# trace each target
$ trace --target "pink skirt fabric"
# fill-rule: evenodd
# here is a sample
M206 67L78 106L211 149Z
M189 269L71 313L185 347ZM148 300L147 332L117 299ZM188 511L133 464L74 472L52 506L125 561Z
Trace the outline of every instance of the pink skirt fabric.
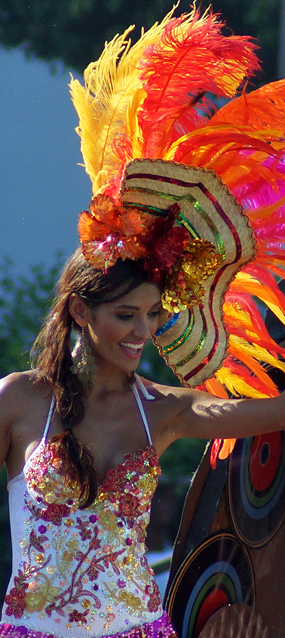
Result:
M120 632L115 634L102 636L101 638L177 638L177 635L166 612L159 618L151 623L147 623L133 628L129 631ZM45 633L26 628L24 625L14 626L9 623L0 623L0 638L57 638L56 634Z

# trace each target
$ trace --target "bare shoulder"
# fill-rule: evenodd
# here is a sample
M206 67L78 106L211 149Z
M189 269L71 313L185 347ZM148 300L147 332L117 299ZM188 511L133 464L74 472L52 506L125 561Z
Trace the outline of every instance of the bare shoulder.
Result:
M37 375L36 371L25 371L27 372L13 373L0 380L0 467L5 460L7 466L8 474L10 478L16 475L22 468L24 464L25 451L30 442L39 439L43 421L49 405L51 393L49 388L42 383L37 382Z
M0 380L0 429L2 433L8 431L24 418L37 410L40 406L44 406L50 402L51 393L49 387L42 382L37 382L37 372L33 370L23 372L13 373L5 377Z
M13 421L15 418L20 417L22 411L25 407L26 402L37 395L40 391L35 382L37 377L36 371L30 370L29 371L12 373L0 380L0 404L1 408L0 412L2 421L3 417L7 417Z
M141 381L147 389L149 393L155 397L155 399L161 400L168 399L168 403L169 402L173 401L176 405L178 401L182 403L186 400L191 400L191 398L195 397L199 391L189 388L178 386L173 386L156 383L141 377L140 376Z
M178 416L185 408L187 406L191 406L193 400L199 393L199 391L191 388L187 388L179 386L171 386L157 383L141 378L142 383L146 388L150 395L154 396L155 400L150 402L150 410L154 413L158 412L161 427L163 427Z

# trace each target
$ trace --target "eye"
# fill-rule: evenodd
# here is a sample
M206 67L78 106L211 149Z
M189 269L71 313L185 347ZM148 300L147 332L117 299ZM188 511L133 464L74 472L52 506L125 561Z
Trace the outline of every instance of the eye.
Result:
M155 318L159 316L160 312L160 308L159 310L153 311L147 314L152 318Z
M123 321L127 321L133 318L133 315L131 314L120 314L115 316L117 317L115 318L119 318L118 319Z

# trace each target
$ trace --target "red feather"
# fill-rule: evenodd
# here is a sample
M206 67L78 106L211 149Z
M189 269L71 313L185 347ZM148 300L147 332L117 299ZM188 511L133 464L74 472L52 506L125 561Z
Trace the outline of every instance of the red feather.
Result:
M185 14L177 18L168 20L160 41L146 48L141 65L141 80L147 96L138 115L144 141L143 156L152 157L161 157L176 137L175 130L184 119L187 112L187 130L197 127L196 100L204 96L204 92L214 92L218 97L233 96L244 78L260 68L258 60L254 52L257 47L250 40L248 36L225 36L220 33L224 25L212 11L200 18L198 10L190 16ZM209 109L209 102L205 101L201 104L207 112ZM191 118L196 122L191 125Z

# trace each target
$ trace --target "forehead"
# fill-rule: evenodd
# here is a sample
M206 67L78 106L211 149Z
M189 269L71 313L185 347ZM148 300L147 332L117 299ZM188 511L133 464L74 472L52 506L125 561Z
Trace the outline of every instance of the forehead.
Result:
M148 283L147 282L142 284L128 293L121 296L115 300L111 302L106 303L102 303L102 306L116 307L125 306L134 306L139 307L147 305L147 306L151 307L156 304L160 304L161 295L159 287L156 284Z

